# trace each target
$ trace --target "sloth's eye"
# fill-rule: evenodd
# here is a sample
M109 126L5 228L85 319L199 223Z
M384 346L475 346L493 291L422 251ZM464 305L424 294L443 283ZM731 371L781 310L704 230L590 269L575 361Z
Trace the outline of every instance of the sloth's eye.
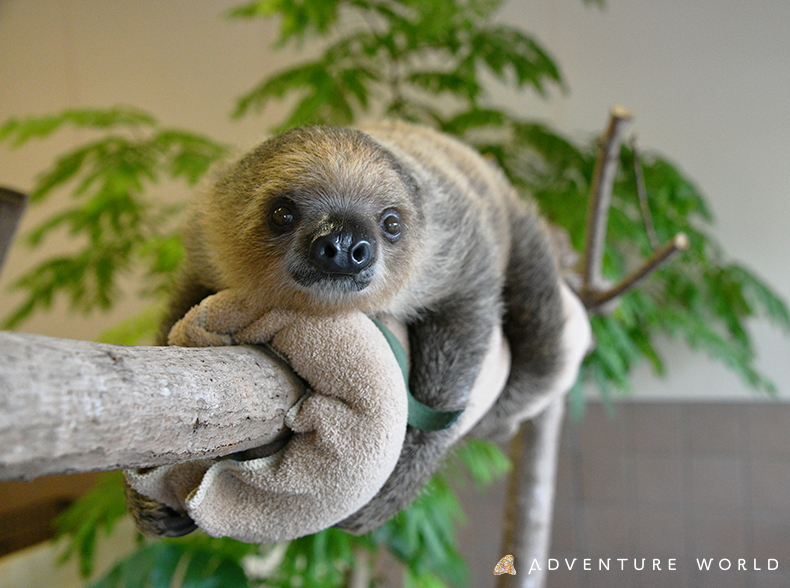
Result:
M394 211L388 211L382 216L381 226L389 238L395 240L399 238L401 234L401 220L399 214Z
M282 205L275 208L270 215L271 221L276 227L284 228L292 224L295 219L294 213L286 206Z

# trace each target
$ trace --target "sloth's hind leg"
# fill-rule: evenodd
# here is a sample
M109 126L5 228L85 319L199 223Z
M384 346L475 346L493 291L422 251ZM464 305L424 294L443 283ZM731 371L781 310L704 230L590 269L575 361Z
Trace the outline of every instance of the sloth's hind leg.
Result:
M511 250L503 294L505 309L503 320L503 331L509 342L512 357L511 372L504 390L493 407L472 432L476 435L497 438L509 438L521 422L535 416L549 403L557 387L553 385L562 372L563 364L562 337L564 325L563 303L560 288L560 282L549 239L536 216L524 214L513 219Z

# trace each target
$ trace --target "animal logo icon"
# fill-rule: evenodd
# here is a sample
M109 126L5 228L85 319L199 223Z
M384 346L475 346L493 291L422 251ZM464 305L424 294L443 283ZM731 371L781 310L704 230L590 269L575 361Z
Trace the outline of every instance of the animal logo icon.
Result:
M494 575L501 575L507 573L507 574L516 575L516 571L514 565L514 559L513 555L505 555L496 565L494 571Z

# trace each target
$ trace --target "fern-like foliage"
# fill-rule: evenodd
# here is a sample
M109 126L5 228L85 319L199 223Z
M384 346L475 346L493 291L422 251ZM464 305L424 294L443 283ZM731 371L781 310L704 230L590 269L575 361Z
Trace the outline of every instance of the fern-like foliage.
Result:
M305 124L350 124L363 117L390 116L425 123L462 138L499 164L517 188L536 197L544 216L567 231L577 251L583 247L587 202L596 154L595 141L578 145L545 126L499 106L491 97L495 85L535 92L544 97L565 89L560 70L548 51L529 34L494 21L502 0L259 0L235 8L227 16L238 19L277 18L280 26L276 47L320 43L324 52L260 81L238 99L232 115L238 118L262 111L274 101L294 100L294 106L274 130ZM69 125L95 134L97 138L65 154L39 176L32 198L38 203L56 191L69 191L74 205L57 212L25 237L34 248L55 231L67 230L78 250L42 262L13 284L27 298L4 322L7 329L50 305L56 296L66 295L77 311L111 307L120 294L118 279L133 270L147 274L144 296L160 301L183 252L168 222L176 210L150 196L151 185L172 178L193 185L226 148L200 135L163 127L153 117L134 108L73 110L50 116L8 120L0 128L0 140L15 146L46 137ZM711 234L713 218L700 189L665 157L650 153L641 159L655 231L662 242L681 230L691 238L691 250L622 298L612 315L592 317L597 346L585 362L572 396L580 407L582 383L594 382L604 395L629 389L631 371L646 361L661 375L666 369L657 340L674 337L724 363L754 389L772 392L775 386L756 367L749 321L766 320L790 333L790 316L785 302L747 268L732 262ZM481 486L505 472L508 462L493 444L474 443L462 446L446 468L432 480L423 497L380 530L360 539L333 529L289 543L276 569L258 584L245 575L245 561L260 556L256 547L200 535L146 544L93 585L97 587L196 586L342 587L346 584L359 550L389 549L404 565L404 585L415 588L439 588L466 584L466 570L455 543L455 526L463 520L452 486L464 470ZM624 147L609 219L603 274L615 282L652 250L640 216L632 151ZM116 476L77 504L60 522L70 553L80 555L84 572L89 573L97 534L119 517L120 479ZM156 312L148 309L107 334L107 341L133 343L154 329ZM602 0L583 0L587 4L602 6Z
M183 181L192 187L211 164L225 153L226 147L198 134L163 127L150 115L135 109L118 107L107 110L69 110L50 116L8 119L0 128L0 138L17 147L35 139L45 139L66 126L99 133L97 138L63 155L39 175L30 198L32 203L41 203L58 191L69 191L73 203L43 221L24 237L30 247L36 247L55 231L66 231L77 245L76 250L52 257L31 268L11 286L25 292L25 300L3 321L2 328L14 328L35 312L49 308L58 294L67 296L74 310L88 312L94 309L109 309L122 295L118 284L121 277L143 268L146 274L145 287L140 293L143 297L162 297L183 255L182 246L169 221L180 207L156 201L149 196L150 187L166 179Z
M363 115L370 113L438 125L447 107L476 107L487 98L485 78L490 77L520 89L529 88L545 95L549 87L562 85L559 69L546 50L534 38L515 28L493 23L492 17L501 3L497 0L332 0L328 2L284 2L264 0L250 3L231 12L232 17L250 18L278 16L281 26L279 44L302 41L308 36L329 37L333 39L318 58L295 65L264 80L238 99L234 113L236 117L262 110L273 100L278 100L288 95L297 97L297 104L277 130L305 124L349 124Z

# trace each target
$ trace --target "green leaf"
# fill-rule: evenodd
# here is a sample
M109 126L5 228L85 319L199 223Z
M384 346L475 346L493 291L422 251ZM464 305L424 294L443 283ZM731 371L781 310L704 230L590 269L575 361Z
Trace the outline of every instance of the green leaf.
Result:
M171 129L164 129L155 134L150 141L150 146L152 153L162 160L162 167L166 168L170 177L174 179L183 179L191 186L195 185L206 173L211 166L226 155L230 151L228 147L203 136L183 131Z
M210 551L196 551L190 559L184 575L182 588L219 588L248 587L249 583L242 567L238 562L223 557ZM172 586L172 580L163 586Z
M436 95L447 93L457 96L462 95L466 96L469 100L473 101L481 94L482 89L478 82L473 78L468 77L457 72L431 71L416 71L406 77L407 82L421 89Z
M541 95L545 95L547 83L560 84L562 78L558 66L545 49L529 36L516 29L503 26L482 27L470 38L471 54L484 62L492 73L503 82L512 82L519 88L529 85Z
M383 527L370 536L376 544L383 544L417 576L433 574L455 586L465 585L467 580L467 568L456 544L455 528L458 523L463 521L463 514L457 498L447 478L448 471L443 471L433 477L427 485L421 496L407 509L400 513Z
M65 126L86 129L104 130L115 127L153 127L157 121L150 115L138 109L117 106L106 110L88 109L65 110L57 114L45 116L34 116L21 119L15 118L8 119L0 128L0 140L11 140L12 146L18 147L34 139L42 139L50 136Z
M146 307L141 311L119 322L103 332L95 340L99 342L121 345L153 345L160 328L160 324L164 315L164 310L160 304L153 304Z
M417 573L410 569L406 569L404 572L403 584L404 588L447 588L447 584L443 582L433 573Z
M239 118L251 110L261 112L271 99L282 99L287 93L302 91L316 86L316 80L326 75L324 64L320 62L310 62L280 72L263 81L249 92L237 100L236 107L233 113L233 118ZM290 118L294 118L293 113Z
M239 562L235 559L211 550L195 549L187 542L160 541L142 547L116 564L102 579L90 585L90 588L170 588L175 585L184 588L246 588L250 585Z
M740 288L740 293L750 306L756 307L773 323L779 326L786 334L790 332L790 314L786 303L765 283L758 278L749 270L739 264L731 264L727 268L731 278Z
M454 448L454 455L464 467L478 489L481 490L495 481L501 478L511 470L511 463L509 459L495 443L478 439L470 439ZM454 476L457 481L460 476Z
M228 12L228 16L232 18L270 18L277 15L280 19L280 32L277 44L281 46L291 40L302 41L308 33L326 34L337 21L340 0L323 0L319 1L301 0L260 0L237 7Z
M58 560L62 562L76 556L79 560L79 568L83 577L88 577L93 571L96 541L100 530L109 535L117 521L126 513L121 472L112 472L102 475L94 487L77 500L65 511L56 518L54 522L57 531L56 539L66 545Z
M164 176L194 185L210 166L227 152L227 147L202 136L184 131L159 127L152 117L138 111L117 108L106 111L66 111L58 115L28 119L24 125L11 125L18 136L54 131L66 124L108 129L104 137L87 143L57 158L53 166L39 175L30 200L37 204L58 190L69 190L75 204L55 212L30 231L26 240L34 248L55 231L64 230L82 246L73 252L51 258L31 268L12 285L12 289L26 292L26 298L4 320L5 328L14 328L36 311L49 308L57 295L67 295L73 308L88 313L94 308L107 309L120 297L119 278L141 264L147 267L146 284L140 292L142 297L160 297L166 294L165 285L183 254L183 249L175 236L163 230L180 208L162 202L149 202L143 194ZM136 134L125 132L130 125L136 127Z
M341 587L345 585L346 576L355 564L354 549L359 548L369 549L372 545L367 537L354 537L336 528L330 528L315 534L297 539L289 543L283 561L274 577L267 580L267 585L288 587L292 586L292 578L297 577L303 586L319 588Z

